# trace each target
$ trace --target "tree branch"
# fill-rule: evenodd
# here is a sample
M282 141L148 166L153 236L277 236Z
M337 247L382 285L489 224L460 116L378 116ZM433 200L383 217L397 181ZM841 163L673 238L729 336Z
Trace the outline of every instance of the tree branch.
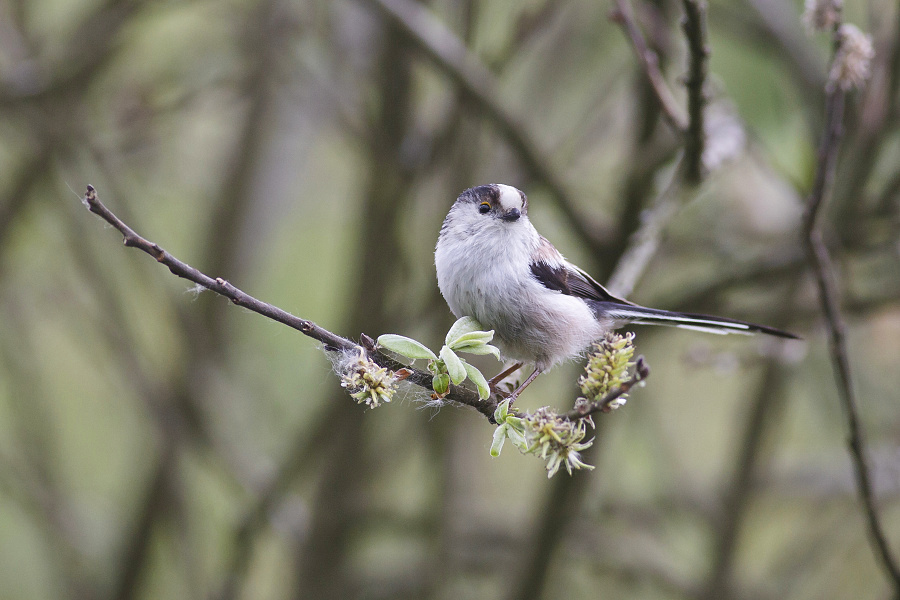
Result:
M688 43L689 55L688 75L685 83L688 96L688 123L685 133L685 178L688 184L697 184L703 179L703 154L705 146L704 111L706 100L704 89L709 51L706 41L706 6L704 0L683 0L685 14L681 24Z
M630 4L627 0L615 0L616 7L612 15L612 19L620 24L628 37L659 104L663 116L669 125L679 134L684 134L688 127L688 118L676 100L666 81L664 76L659 67L659 58L655 52L649 48L638 25Z
M503 103L497 79L484 64L468 50L461 40L431 13L427 7L409 0L367 0L370 4L398 25L421 50L473 101L506 139L531 177L543 184L554 198L570 226L580 237L588 242L596 253L604 253L612 236L608 226L601 226L589 221L574 208L573 196L568 190L561 175L552 167L553 161L539 147L520 118Z
M624 297L629 296L658 251L666 228L683 205L683 195L682 174L684 170L684 160L682 157L676 166L669 182L650 207L641 214L639 227L630 237L627 245L623 250L607 282L607 288L611 293Z
M822 310L826 320L830 353L839 396L845 411L848 425L848 446L854 466L856 482L874 550L891 581L895 596L900 598L900 571L888 545L877 510L863 435L858 417L856 396L853 387L845 334L845 326L840 312L838 290L830 255L823 238L819 222L822 209L833 187L838 152L842 134L842 124L846 94L839 84L827 87L824 133L818 151L817 168L812 190L807 200L804 218L804 231L809 260L815 276ZM835 25L835 55L842 41Z
M383 367L393 370L406 369L412 373L405 380L428 390L432 390L432 377L430 373L409 367L375 349L373 343L365 343L365 347L325 329L311 321L296 316L247 294L222 278L213 278L174 257L155 243L149 241L139 235L101 203L93 186L88 186L82 201L89 210L98 215L123 235L125 246L136 248L148 254L167 267L174 275L186 279L227 298L233 303L292 328L324 344L326 349L349 351L364 351L370 360ZM497 402L492 398L481 402L477 392L461 386L451 386L450 393L443 399L472 407L492 421Z

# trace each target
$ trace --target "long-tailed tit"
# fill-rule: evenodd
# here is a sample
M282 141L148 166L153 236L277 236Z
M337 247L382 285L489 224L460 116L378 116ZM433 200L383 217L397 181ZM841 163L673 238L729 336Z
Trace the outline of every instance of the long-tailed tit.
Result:
M490 381L494 384L526 364L533 364L535 370L510 396L513 400L541 373L561 362L578 356L609 331L630 323L666 325L720 334L760 332L786 338L797 338L793 334L764 326L732 319L646 308L614 296L584 271L566 260L550 242L538 233L527 216L527 199L523 192L509 185L491 184L468 189L459 196L444 220L436 247L435 262L439 289L456 317L470 316L495 332L494 340L506 360L516 361L514 365Z

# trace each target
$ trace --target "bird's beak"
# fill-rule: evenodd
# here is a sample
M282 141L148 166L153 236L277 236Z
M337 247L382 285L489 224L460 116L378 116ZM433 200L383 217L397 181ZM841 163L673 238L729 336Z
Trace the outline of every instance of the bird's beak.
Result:
M504 213L501 217L502 220L509 222L515 222L520 218L521 214L520 210L516 208L512 208Z

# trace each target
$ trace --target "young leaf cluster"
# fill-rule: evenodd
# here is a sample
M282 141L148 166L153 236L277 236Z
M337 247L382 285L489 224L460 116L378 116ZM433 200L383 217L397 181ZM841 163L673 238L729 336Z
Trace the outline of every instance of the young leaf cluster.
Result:
M516 414L509 406L509 399L500 404L493 415L498 424L494 434L490 454L495 457L499 455L506 440L509 439L522 453L535 455L545 460L549 479L559 470L560 466L564 466L569 474L576 469L593 469L594 467L583 462L579 453L593 445L593 440L583 441L586 434L585 420L572 421L559 415L552 409L548 407L541 408L533 413Z
M371 408L375 408L384 403L390 402L396 392L398 377L394 372L378 365L368 359L361 348L359 355L351 357L340 369L341 381L341 386L348 390L352 398L360 404L364 403Z
M450 390L450 384L459 385L467 379L475 383L482 401L490 396L488 381L480 371L458 355L462 352L477 355L493 354L499 361L499 350L488 342L493 340L494 330L483 331L480 323L472 317L462 317L454 323L445 338L445 343L437 354L423 344L411 338L394 334L384 334L377 339L377 345L395 353L413 360L420 359L428 360L427 368L432 375L432 387L438 399L446 396Z
M584 374L577 382L584 396L580 401L594 402L601 399L612 390L621 386L630 379L630 370L636 363L632 361L635 349L633 343L634 333L621 334L610 332L600 341L595 343L593 352L589 355ZM609 408L617 408L625 403L626 394L621 395Z
M518 413L510 407L508 400L500 404L494 414L494 418L498 425L494 433L491 455L498 456L506 440L510 440L521 452L538 456L546 461L548 477L552 477L563 465L569 474L578 469L594 469L581 460L581 453L592 445L593 439L585 441L588 425L594 427L590 415L575 419L568 415L561 415L548 406L531 413ZM584 397L576 399L576 407L601 402L609 393L618 388L627 388L634 384L631 369L637 364L631 360L634 354L633 334L609 333L595 345L594 351L589 355L584 374L578 382ZM605 406L616 408L625 403L625 393Z

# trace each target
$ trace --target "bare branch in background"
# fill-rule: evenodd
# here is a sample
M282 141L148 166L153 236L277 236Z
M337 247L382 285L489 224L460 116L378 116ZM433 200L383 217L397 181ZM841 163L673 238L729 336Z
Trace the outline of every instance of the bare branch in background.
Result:
M538 144L528 132L526 122L513 112L503 101L498 82L489 70L427 7L409 0L367 0L403 29L420 49L472 99L510 144L532 177L547 188L556 201L571 228L583 239L589 242L595 252L600 253L605 249L611 238L608 228L587 219L576 210L572 193L568 190L563 177L554 167L552 158L540 150Z
M832 80L826 88L825 125L818 151L816 173L812 189L807 199L804 220L804 237L819 293L819 297L828 332L829 348L838 390L848 424L848 447L853 461L858 491L865 515L872 544L877 555L893 586L895 596L900 597L900 570L888 544L876 505L864 438L858 415L856 394L853 386L844 323L840 310L839 294L833 264L821 230L820 216L834 185L834 179L843 126L843 118L847 91L843 82ZM841 33L842 27L839 22L834 25L835 61L839 60L846 41Z
M644 73L654 91L664 118L673 129L679 134L684 134L688 128L688 116L678 103L669 87L659 66L659 58L655 52L649 48L638 25L629 0L615 0L616 8L612 15L613 19L621 25L627 35L640 62Z
M684 14L682 25L688 44L689 54L688 74L685 82L688 98L688 115L689 121L685 134L684 176L689 185L699 184L703 178L703 156L705 145L704 109L706 105L705 85L709 52L706 42L706 8L704 0L683 0Z
M612 294L620 296L629 296L657 253L661 244L665 229L683 205L682 161L675 168L668 185L645 212L641 216L641 224L631 237L627 246L623 251L607 283L607 287Z
M628 0L615 0L616 8L612 18L622 25L632 45L644 72L654 91L664 118L677 133L684 136L685 151L684 158L684 177L688 184L695 185L703 179L703 153L705 145L704 110L706 104L705 87L709 49L706 44L706 6L702 0L683 0L684 16L681 24L688 44L689 56L688 72L685 81L688 103L687 114L682 110L668 86L659 67L659 58L648 46L639 28Z

